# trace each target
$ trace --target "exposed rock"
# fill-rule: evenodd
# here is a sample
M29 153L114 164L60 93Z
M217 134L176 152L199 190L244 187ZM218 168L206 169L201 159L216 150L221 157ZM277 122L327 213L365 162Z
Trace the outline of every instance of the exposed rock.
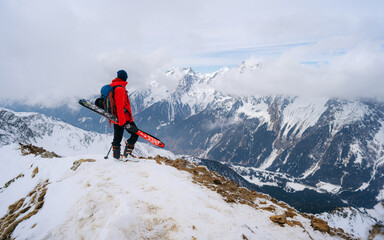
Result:
M49 158L60 157L53 152L49 152L47 151L45 152L44 152L40 154L42 158Z
M319 230L321 232L329 232L330 228L327 222L321 219L313 217L315 218L311 219L311 225L315 230Z
M305 229L301 222L293 220L287 220L286 222L289 226L293 227L294 226L298 226L304 229Z
M242 235L242 239L244 240L248 240L248 239L243 233Z
M43 148L35 146L31 144L25 144L19 143L21 152L23 156L25 156L31 154L35 155L36 156L40 155L43 158L60 158L62 157L56 154L57 153L47 151Z
M214 178L213 183L217 185L221 185L221 184L220 180L216 179L215 180Z
M271 205L267 207L262 207L261 209L271 212L275 212L276 208L272 205Z
M293 210L287 210L289 211L285 211L285 215L290 218L292 218L297 215L297 214L292 211Z
M25 176L23 175L25 174L19 174L18 176L12 179L5 183L5 185L1 188L0 189L0 190L4 188L6 188L10 186L13 182L16 182L14 181L20 178Z
M376 236L379 235L383 236L384 239L384 225L380 224L376 224L374 225L373 225L371 230L369 230L369 235L368 239L371 240L375 239Z
M72 165L71 170L76 171L81 164L81 163L86 162L94 162L97 160L91 159L81 159L73 162L73 167Z
M287 220L286 218L288 217L284 214L280 215L275 215L270 217L270 220L276 223L283 224L285 224Z
M31 177L34 178L39 171L38 167L37 167L33 170L32 175Z

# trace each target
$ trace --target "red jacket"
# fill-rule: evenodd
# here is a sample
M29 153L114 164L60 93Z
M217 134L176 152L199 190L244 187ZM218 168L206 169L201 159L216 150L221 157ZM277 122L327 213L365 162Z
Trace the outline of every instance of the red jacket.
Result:
M111 121L115 124L119 124L121 126L125 124L127 122L132 122L133 118L131 110L130 100L129 100L127 92L124 87L129 83L118 78L115 78L110 85L113 87L118 86L123 86L121 87L116 87L114 91L114 95L117 113L118 121L118 123Z

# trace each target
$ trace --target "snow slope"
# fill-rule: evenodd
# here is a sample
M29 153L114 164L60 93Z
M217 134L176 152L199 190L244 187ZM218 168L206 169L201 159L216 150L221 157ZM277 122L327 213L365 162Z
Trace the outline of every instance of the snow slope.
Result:
M310 221L297 214L294 218L304 226L282 227L270 220L271 212L261 209L256 209L244 204L228 203L217 193L198 183L194 183L191 174L166 165L160 165L153 160L143 159L136 163L105 160L102 155L80 155L61 158L45 159L38 156L21 156L14 144L0 148L0 183L1 187L11 177L23 174L7 187L0 190L0 218L9 212L9 206L23 198L29 201L28 194L39 184L48 181L42 207L36 214L18 224L11 237L17 239L209 239L341 239L314 230L310 225ZM82 163L77 170L71 170L74 161L81 159L92 159L96 161ZM277 208L276 212L281 213L282 209ZM274 205L269 200L266 205Z
M384 206L380 203L374 207L376 208L368 210L364 209L357 209L350 207L337 209L330 213L324 213L317 215L319 218L323 219L328 222L330 226L337 228L341 228L345 231L350 233L362 239L367 239L372 228L378 221L383 222L384 220ZM376 239L384 239L384 235L379 235Z

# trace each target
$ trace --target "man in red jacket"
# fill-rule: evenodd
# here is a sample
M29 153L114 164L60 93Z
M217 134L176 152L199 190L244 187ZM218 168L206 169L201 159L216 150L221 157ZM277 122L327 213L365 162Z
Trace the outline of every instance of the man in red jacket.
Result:
M113 156L116 160L121 158L120 151L121 142L123 137L124 129L124 125L129 124L131 125L131 127L137 128L133 120L130 102L127 92L125 88L128 83L127 80L128 76L125 70L119 70L117 73L117 78L114 79L110 85L115 88L114 91L114 97L116 108L118 122L113 122L114 126L114 136L112 144L113 148ZM132 153L135 144L138 138L138 135L132 132L130 138L126 142L123 156L126 157Z

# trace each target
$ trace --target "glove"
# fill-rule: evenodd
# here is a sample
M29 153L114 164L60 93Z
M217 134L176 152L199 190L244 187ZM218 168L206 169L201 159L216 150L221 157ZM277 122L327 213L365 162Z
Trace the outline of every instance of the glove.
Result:
M137 133L138 131L139 130L133 122L126 122L124 125L124 127L128 130L132 132Z

